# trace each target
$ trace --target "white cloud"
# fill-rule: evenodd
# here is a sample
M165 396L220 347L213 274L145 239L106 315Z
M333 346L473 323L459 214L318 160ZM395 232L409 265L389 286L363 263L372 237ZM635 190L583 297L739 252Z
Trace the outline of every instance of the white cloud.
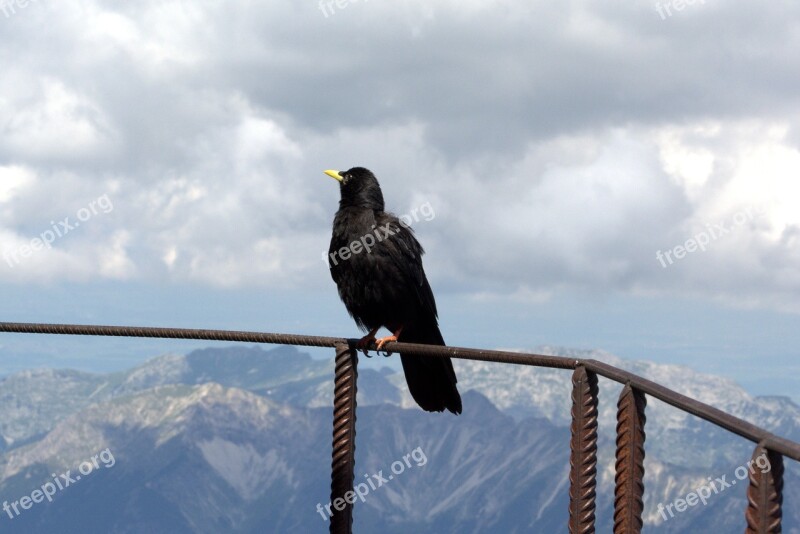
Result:
M42 76L37 84L29 86L31 93L18 100L4 99L0 114L4 117L1 143L4 149L21 159L27 156L38 158L60 157L69 159L108 150L112 147L114 135L106 116L93 102L71 90L60 80Z
M11 200L27 185L31 184L35 179L34 173L29 169L18 166L2 166L0 169L0 203L5 203Z
M377 172L390 208L399 214L430 201L437 218L417 225L431 276L450 291L541 301L562 288L657 294L687 294L784 309L798 301L799 170L797 87L789 73L797 71L798 9L765 5L755 11L738 2L682 12L663 22L650 6L534 3L357 3L325 19L315 4L143 2L124 6L90 1L43 5L16 14L5 48L15 59L0 83L0 247L18 247L102 193L112 193L116 209L12 269L0 269L0 280L166 279L224 286L314 287L331 283L319 256L325 251L338 192L320 173L323 168L364 165ZM767 212L707 250L662 270L654 252L681 244L709 222L717 222L750 205ZM708 29L736 23L741 32L715 32Z

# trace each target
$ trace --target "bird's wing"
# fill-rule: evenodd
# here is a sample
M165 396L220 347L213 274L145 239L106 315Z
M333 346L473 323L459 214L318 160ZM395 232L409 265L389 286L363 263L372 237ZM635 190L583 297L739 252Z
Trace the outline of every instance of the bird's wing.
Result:
M381 248L381 252L389 256L393 264L406 282L415 292L422 310L429 313L434 319L438 316L434 296L424 271L422 262L423 248L416 238L413 231L410 227L402 225L397 217L390 213L384 212L377 217L379 225L384 234L391 232L389 236L384 239L385 246Z

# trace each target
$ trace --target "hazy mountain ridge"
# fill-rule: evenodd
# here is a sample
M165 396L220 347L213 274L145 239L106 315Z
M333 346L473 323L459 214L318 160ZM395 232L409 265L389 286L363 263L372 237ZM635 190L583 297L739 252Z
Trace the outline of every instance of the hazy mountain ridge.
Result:
M284 505L264 496L270 492L285 495L308 493L307 478L294 473L305 468L301 458L291 456L298 446L323 428L323 418L236 388L225 388L215 383L196 386L167 385L90 406L61 422L43 441L8 452L0 463L4 473L0 489L4 497L21 497L39 486L49 470L63 471L73 463L108 447L114 454L117 463L56 495L53 504L42 504L16 518L1 517L3 531L11 527L23 532L45 532L56 522L69 525L80 532L88 508L96 516L95 504L102 503L107 516L91 532L194 532L249 531L247 525L277 518ZM307 452L327 459L324 450ZM276 462L275 456L290 457Z
M16 373L0 380L0 451L16 447L44 434L52 429L55 422L91 404L137 393L160 385L177 384L193 385L214 382L226 386L243 388L292 405L314 407L331 406L333 395L331 377L334 371L333 361L315 360L293 347L283 346L265 350L260 346L235 346L226 348L197 350L185 355L168 354L154 358L128 371L108 374L96 374L67 370L38 369ZM385 402L400 404L400 392L386 380L388 370L362 369L359 373L359 403L365 405Z
M36 369L13 374L0 380L0 451L26 442L51 430L54 422L73 413L92 402L98 402L109 398L108 384L117 382L117 377L113 375L99 375L69 370Z
M99 517L98 530L120 532L263 531L265 524L281 532L321 531L325 525L314 509L317 503L327 504L333 367L331 361L315 361L293 348L234 347L158 357L126 373L95 375L65 371L25 371L0 380L0 430L32 443L6 451L0 458L0 496L11 501L31 492L52 472L59 472L109 446L120 462L57 496L53 504L40 504L11 521L0 515L0 531L9 524L23 532L43 532L60 516L79 524L92 501L126 513ZM360 371L356 473L374 473L421 445L431 463L378 490L357 508L356 528L362 531L479 532L493 531L524 532L533 524L553 532L564 531L569 444L570 371L459 361L457 370L467 409L461 417L424 413L410 406L400 373L364 368ZM744 511L743 486L664 523L655 506L684 496L711 476L729 475L751 457L751 444L651 400L648 405L645 516L649 528L664 532L687 532L704 525L717 531L739 530ZM724 403L732 413L744 418L761 417L756 423L776 431L796 429L798 407L788 399L777 397L754 398L729 381L696 373L687 368L621 360L607 353L540 348L536 351L603 360L710 401ZM598 530L609 530L613 494L613 436L618 386L601 378ZM784 532L797 532L799 495L797 463L788 460ZM50 432L41 437L26 431Z
M267 388L272 385L284 385L297 381L329 377L333 367L331 362L313 360L308 354L299 352L295 347L281 347L265 350L259 346L247 347L235 346L223 349L202 349L183 355L168 354L154 358L128 371L108 374L96 374L67 370L38 369L16 373L0 380L0 450L17 446L52 429L55 422L66 416L94 403L140 392L160 385L175 384L199 384L210 382L248 389Z
M587 351L548 347L538 347L531 352L603 361L659 383L675 391L713 406L787 438L800 441L800 407L787 397L754 397L733 381L717 376L698 373L684 366L625 360L603 351ZM498 408L517 417L534 416L544 417L558 425L569 425L571 405L571 371L524 366L510 366L477 361L458 361L456 365L461 389L477 389L489 398ZM701 453L705 447L700 442L734 437L729 433L658 400L648 397L646 430L650 443L648 447L666 461L684 465L702 467L723 466L732 461L737 465L743 459L737 450L730 456L718 452L708 455ZM622 385L599 376L599 431L612 438L616 423L617 401ZM682 454L680 450L688 445L693 449L690 455ZM675 447L677 439L684 447Z
M88 509L101 503L106 512L91 532L256 532L270 526L276 532L322 531L326 526L315 507L328 502L330 458L330 410L289 407L240 389L208 384L198 386L160 386L140 393L95 404L59 423L43 441L7 452L0 463L3 475L0 490L3 498L24 496L48 479L46 472L65 470L75 458L83 459L108 446L115 454L116 463L58 494L52 504L43 503L13 519L0 516L2 531L46 532L56 520L62 528L78 530ZM451 420L389 405L363 407L359 412L361 447L357 448L359 472L390 474L389 465L419 447L427 460L373 493L360 508L356 528L371 531L388 519L396 525L383 531L402 533L412 526L439 532L486 532L499 522L509 522L506 502L483 499L486 488L502 488L504 493L527 502L522 513L530 522L535 512L546 521L555 521L566 505L562 491L555 500L553 491L563 486L564 461L552 462L554 456L564 456L563 448L551 439L553 431L564 435L544 420L535 425L519 425L474 392L463 397L471 415ZM139 521L143 518L165 517L164 524ZM468 514L480 508L481 519L477 521Z

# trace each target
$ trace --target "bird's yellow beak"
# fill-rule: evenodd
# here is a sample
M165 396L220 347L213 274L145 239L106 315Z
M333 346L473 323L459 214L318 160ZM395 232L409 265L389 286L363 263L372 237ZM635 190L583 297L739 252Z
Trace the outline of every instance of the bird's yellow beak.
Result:
M343 179L339 171L335 170L325 170L324 173L329 176L340 182L342 182Z

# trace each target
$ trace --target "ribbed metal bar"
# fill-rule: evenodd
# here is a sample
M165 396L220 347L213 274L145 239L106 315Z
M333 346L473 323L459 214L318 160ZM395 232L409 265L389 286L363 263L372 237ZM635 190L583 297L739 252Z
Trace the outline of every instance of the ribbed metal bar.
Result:
M542 367L566 369L575 369L580 362L574 358L530 353L475 349L470 348L426 345L393 342L385 344L384 349L394 353L413 354L428 357L440 357L504 363L509 363Z
M646 399L643 393L626 384L623 388L618 401L615 491L614 534L637 534L641 532L643 524L642 520L644 485L644 471L645 413Z
M357 383L357 351L346 344L336 344L334 396L333 443L332 460L331 505L330 534L352 534L353 506L355 496L353 489L355 461L356 409Z
M23 323L0 322L0 332L44 334L103 336L152 338L211 340L220 341L264 343L287 345L333 347L338 343L347 343L347 339L329 337L238 331L203 329L192 329L161 327L146 327L90 325Z
M745 438L755 443L763 442L768 449L775 451L800 462L800 444L773 434L748 422L708 405L690 398L644 378L601 362L589 359L579 362L599 375L624 384L629 384L638 390L660 400Z
M596 374L579 365L572 374L572 407L570 473L569 478L570 482L569 529L570 534L590 534L595 532L597 443L598 415L598 386Z
M548 355L485 350L457 347L446 347L399 343L386 343L386 350L430 357L444 357L555 368L572 369L582 365L589 371L623 384L629 383L636 389L743 437L755 443L763 442L768 449L800 462L800 444L780 437L720 410L680 394L644 378L592 359L583 360ZM219 330L110 326L0 322L0 332L47 334L113 336L210 340L329 347L352 341L341 338L314 336ZM375 351L374 343L370 348Z
M180 339L189 339L263 343L304 346L334 347L339 343L346 343L353 340L330 337L239 331L199 329L90 325L25 323L0 322L0 332L44 334L104 336ZM537 354L486 350L458 347L449 347L399 343L386 343L385 348L390 351L434 357L445 357L566 369L574 369L577 362L574 358ZM369 349L377 350L373 342Z
M748 467L750 483L747 493L748 505L746 512L746 534L776 534L782 532L782 496L784 467L782 455L768 450L762 442L755 448L751 462Z

